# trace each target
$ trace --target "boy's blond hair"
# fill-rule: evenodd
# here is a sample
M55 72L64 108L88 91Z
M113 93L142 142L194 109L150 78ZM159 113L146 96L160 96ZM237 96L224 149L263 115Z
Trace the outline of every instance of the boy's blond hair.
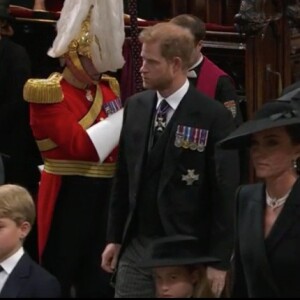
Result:
M0 187L0 218L8 218L14 221L17 225L21 225L24 222L28 222L32 226L35 220L36 213L35 212L35 206L32 198L28 191L24 188L20 186L11 184L6 184L1 186Z

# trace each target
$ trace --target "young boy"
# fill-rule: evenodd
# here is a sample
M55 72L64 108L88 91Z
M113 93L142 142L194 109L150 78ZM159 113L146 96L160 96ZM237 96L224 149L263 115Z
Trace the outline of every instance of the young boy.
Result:
M35 208L33 200L27 190L19 186L7 184L0 186L0 298L60 298L60 286L56 278L51 275L37 264L24 251L22 244L30 231L35 219Z
M205 276L205 268L203 264L208 263L219 262L217 258L202 256L198 240L194 237L182 235L177 235L173 236L165 237L156 240L148 247L144 260L139 264L146 268L152 268L156 289L156 298L187 298L214 297L209 287L208 282Z

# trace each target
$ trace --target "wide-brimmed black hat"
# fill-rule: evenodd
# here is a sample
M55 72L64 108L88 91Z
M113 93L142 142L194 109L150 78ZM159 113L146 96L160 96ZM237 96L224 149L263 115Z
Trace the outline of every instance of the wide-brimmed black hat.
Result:
M203 255L203 248L200 244L198 239L192 236L180 235L171 236L160 238L151 243L148 248L146 252L144 257L139 264L139 266L147 268L160 267L172 266L189 265L219 262L220 260L216 258Z
M14 19L10 13L9 12L9 7L10 1L8 0L0 0L0 19L3 19L11 21Z
M263 105L261 109L256 113L253 119L244 123L238 128L234 131L226 138L219 142L218 145L226 149L235 149L242 148L246 147L250 145L250 136L255 133L268 129L291 125L300 124L300 110L290 101L282 101L274 100Z
M300 97L300 87L298 87L296 88L291 90L284 94L280 96L277 100L282 101L298 101L299 103ZM299 86L299 83L298 84Z

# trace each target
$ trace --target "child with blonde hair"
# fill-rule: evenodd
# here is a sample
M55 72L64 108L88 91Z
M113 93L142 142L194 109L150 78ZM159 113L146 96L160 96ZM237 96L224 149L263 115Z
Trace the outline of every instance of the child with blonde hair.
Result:
M26 189L17 185L7 184L0 186L0 298L59 298L61 294L59 283L57 279L33 261L23 248L23 243L30 231L35 220L35 206L32 198Z
M211 290L210 285L206 276L206 264L210 263L219 262L218 258L206 256L202 251L197 237L182 235L175 235L156 239L150 244L142 260L139 265L145 268L151 268L153 275L157 298L214 298L214 295Z

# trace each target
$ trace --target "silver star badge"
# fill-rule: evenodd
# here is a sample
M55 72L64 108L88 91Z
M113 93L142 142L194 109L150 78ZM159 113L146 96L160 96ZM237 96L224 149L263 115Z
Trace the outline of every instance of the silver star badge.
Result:
M162 117L158 117L156 121L155 122L155 126L157 129L157 131L163 131L165 129L166 125L166 123Z
M186 181L186 184L189 185L193 185L194 182L199 180L199 174L195 174L195 170L187 170L187 174L186 175L182 175L182 181Z

